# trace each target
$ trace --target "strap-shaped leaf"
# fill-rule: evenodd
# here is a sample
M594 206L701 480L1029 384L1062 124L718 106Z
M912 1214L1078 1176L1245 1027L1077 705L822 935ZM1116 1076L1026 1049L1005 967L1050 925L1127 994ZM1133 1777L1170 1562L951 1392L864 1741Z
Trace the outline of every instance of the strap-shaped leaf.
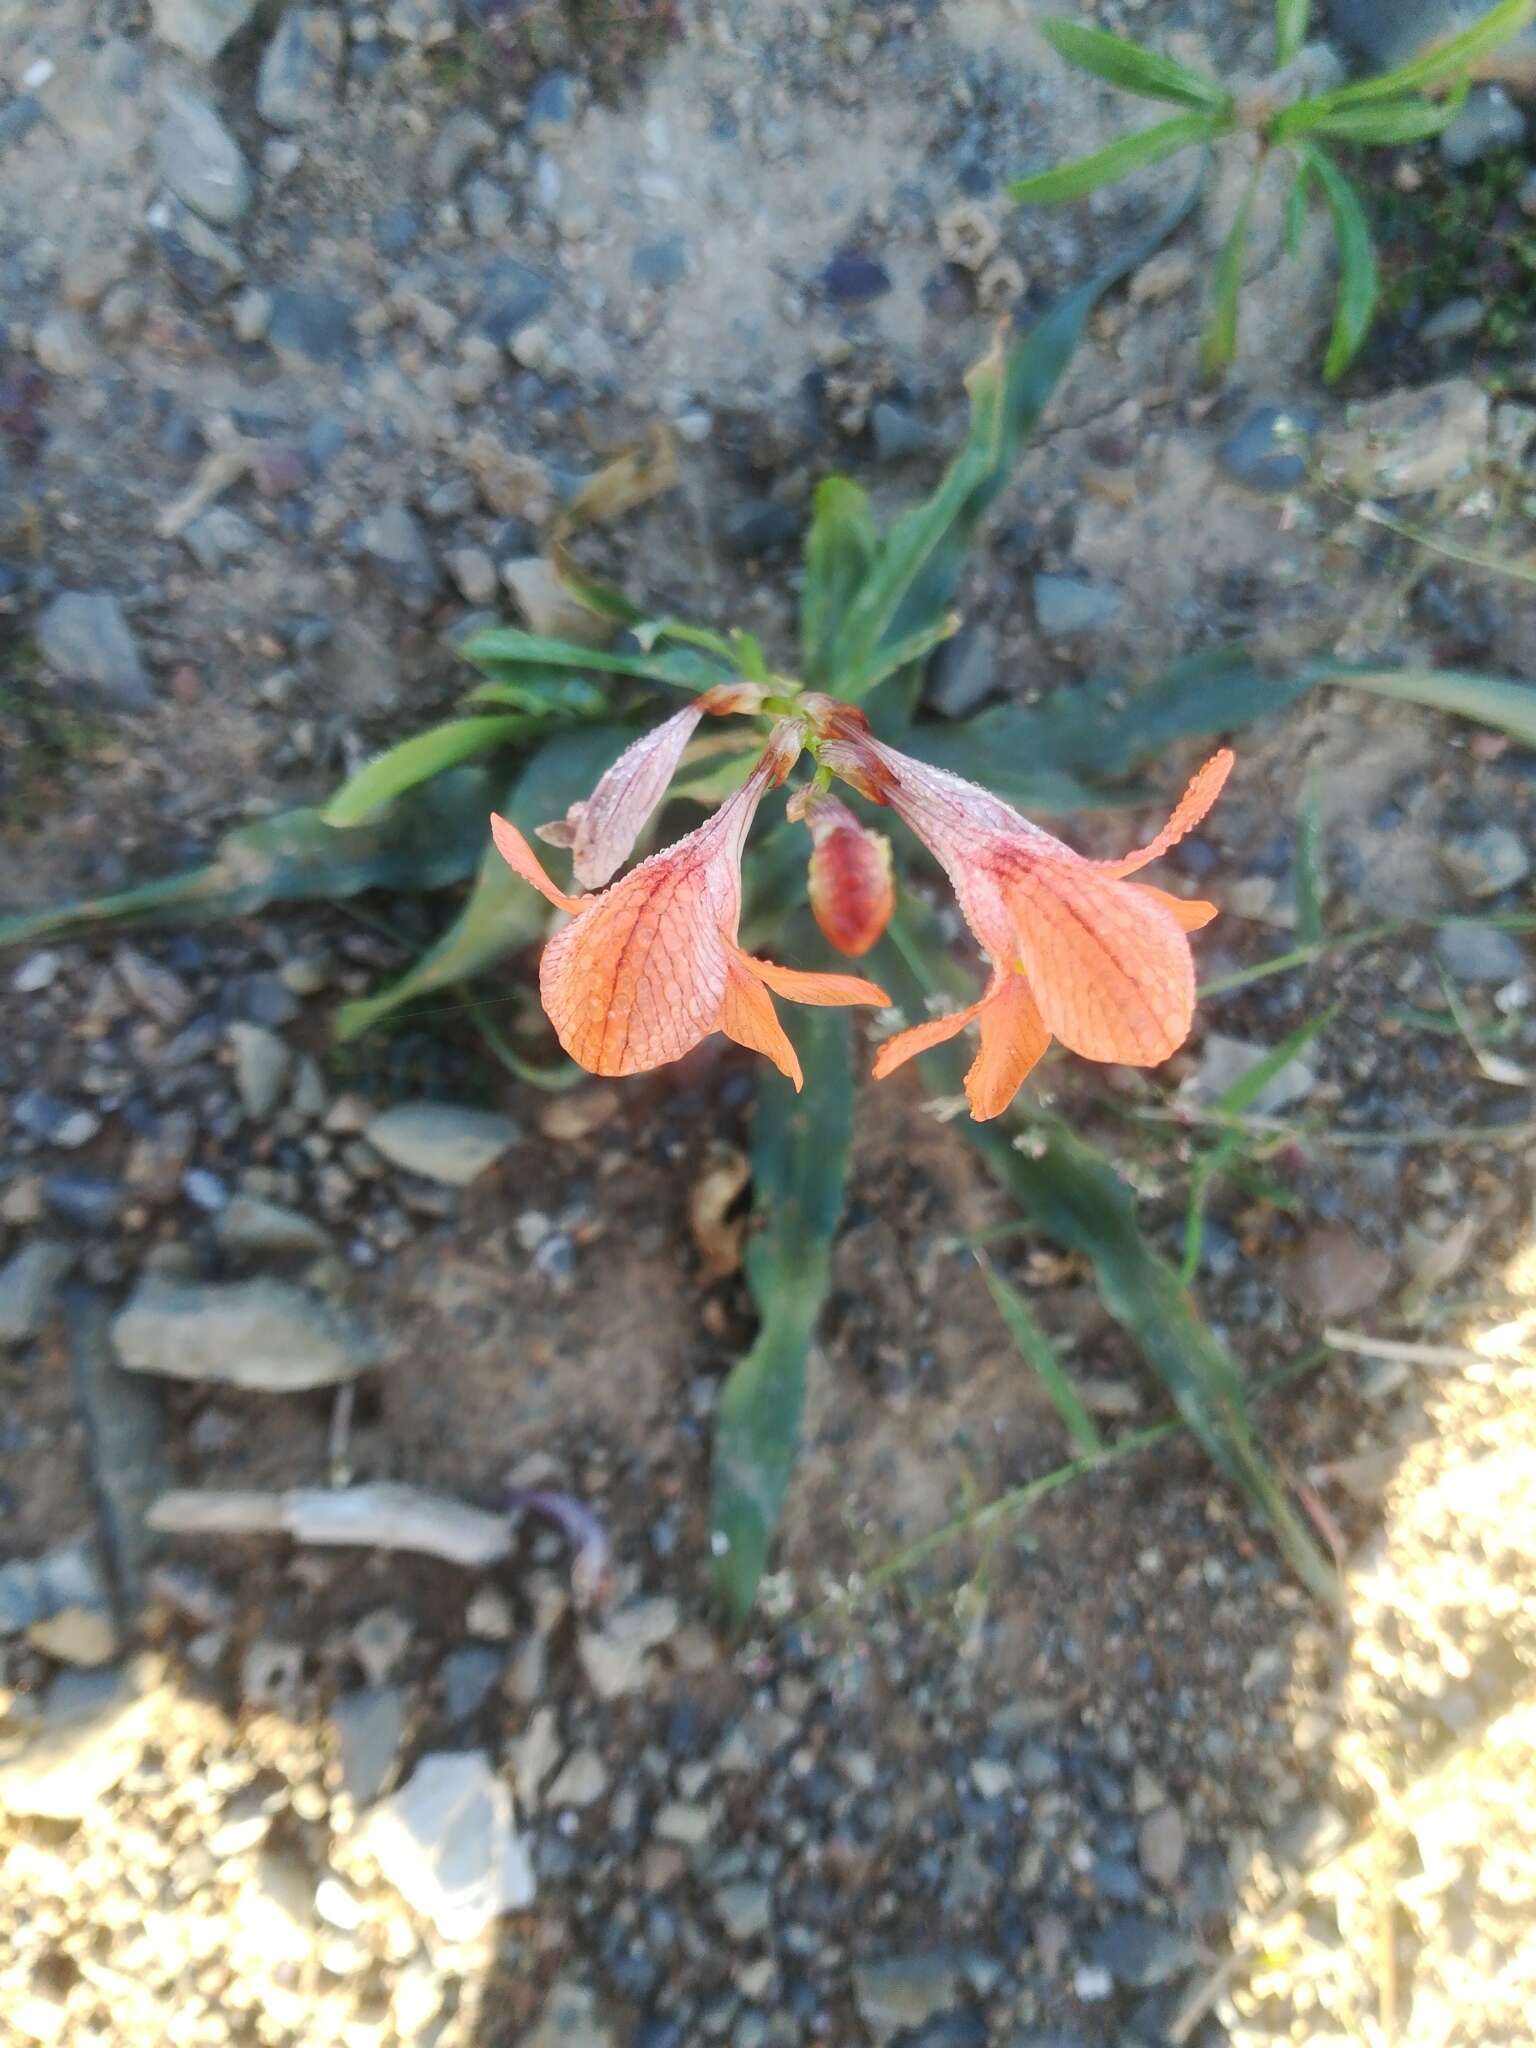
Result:
M755 1343L726 1380L718 1404L713 1458L712 1543L716 1587L729 1615L740 1621L750 1612L771 1547L799 1441L810 1346L830 1282L832 1246L842 1214L853 1102L849 1022L845 1011L799 1008L787 1019L804 1072L804 1089L798 1096L784 1077L769 1071L760 1081L753 1136L754 1230L747 1245L746 1278L762 1322Z
M373 888L428 891L460 881L475 870L483 844L486 815L500 788L483 766L464 766L435 777L365 824L342 830L328 826L319 810L305 806L226 833L209 865L108 896L0 918L0 948L32 943L41 938L109 926L157 926L245 916L278 902L344 899Z
M1103 30L1060 19L1048 19L1039 24L1041 34L1057 53L1074 66L1132 94L1198 109L1223 110L1231 107L1231 95L1219 83L1138 44Z
M1299 256L1313 174L1310 164L1303 157L1298 166L1287 194L1285 205L1283 231L1285 249L1293 259Z
M847 612L871 572L879 552L880 543L868 494L857 484L839 475L822 480L815 493L813 517L805 547L805 572L801 600L800 635L805 680L818 686L833 682L833 657Z
M1088 156L1040 173L1015 180L1006 187L1007 195L1016 202L1030 204L1059 204L1076 200L1139 169L1158 163L1186 148L1212 139L1224 126L1223 116L1214 112L1193 112L1177 116L1126 136Z
M1220 252L1214 277L1212 310L1202 347L1202 364L1208 376L1227 368L1236 354L1243 259L1246 247L1249 223L1260 172L1256 165Z
M1457 117L1465 103L1468 89L1465 79L1441 103L1417 97L1398 101L1381 101L1329 111L1318 102L1301 102L1278 117L1271 132L1277 144L1308 134L1370 146L1396 146L1419 142L1441 134Z
M1310 24L1311 0L1276 0L1275 23L1276 65L1280 68L1290 64L1305 44Z
M1352 183L1323 150L1308 145L1306 155L1331 214L1338 257L1339 283L1334 322L1324 366L1324 378L1333 382L1348 368L1369 333L1379 296L1379 274L1369 224Z
M1536 0L1503 0L1464 32L1438 42L1416 59L1389 72L1339 88L1320 99L1331 109L1355 106L1369 101L1398 98L1467 74L1477 62L1509 41L1536 18Z
M323 813L326 824L341 828L359 824L402 794L453 766L526 737L538 722L524 714L455 720L431 728L392 747L360 768L329 801Z
M977 1254L991 1296L1023 1359L1035 1373L1055 1407L1077 1451L1093 1454L1103 1450L1102 1438L1047 1334L1024 1296L996 1271L988 1258Z
M513 627L491 627L470 637L457 650L467 661L493 679L517 680L522 670L556 668L630 676L696 691L706 689L728 673L725 663L688 648L679 647L638 654L580 647L565 641L532 634Z

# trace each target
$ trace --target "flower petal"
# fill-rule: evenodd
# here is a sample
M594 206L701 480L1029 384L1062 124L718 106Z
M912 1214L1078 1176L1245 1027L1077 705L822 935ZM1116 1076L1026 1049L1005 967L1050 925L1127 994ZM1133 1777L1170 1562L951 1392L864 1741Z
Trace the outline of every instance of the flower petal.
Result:
M1117 861L1096 863L1102 872L1118 877L1131 874L1159 858L1198 826L1218 799L1236 758L1230 749L1222 749L1205 763L1191 780L1167 824L1148 845Z
M1015 973L1001 976L980 1007L980 1049L964 1081L973 1119L984 1122L1001 1114L1013 1100L1021 1084L1050 1045L1050 1037L1025 977Z
M1006 886L1020 960L1047 1030L1080 1056L1100 1061L1149 1067L1167 1058L1187 1038L1193 1018L1195 979L1189 942L1177 918L1156 891L1106 876L1103 870L1073 854L1022 860Z
M687 746L704 713L703 703L696 701L632 743L604 773L588 799L571 805L564 819L539 828L539 836L549 843L573 848L573 874L584 887L597 888L608 882L628 857L649 817L663 798Z
M557 907L574 914L585 909L591 899L573 896L561 890L550 880L536 854L518 829L503 817L493 814L490 821L493 840L497 850L517 875L536 889Z
M1138 883L1132 885L1166 908L1185 932L1200 930L1213 921L1219 913L1218 906L1205 900L1180 898L1148 884Z
M873 1079L883 1079L913 1058L954 1037L982 1012L984 999L959 1011L928 1020L894 1035L879 1047L872 1071Z
M729 1038L748 1049L763 1054L800 1090L804 1082L801 1067L793 1046L781 1024L766 988L736 959L729 967L725 997L719 1020L719 1029Z
M887 1008L892 1000L879 986L859 977L834 973L800 971L742 953L739 957L745 969L777 994L806 1005L824 1007L866 1004Z

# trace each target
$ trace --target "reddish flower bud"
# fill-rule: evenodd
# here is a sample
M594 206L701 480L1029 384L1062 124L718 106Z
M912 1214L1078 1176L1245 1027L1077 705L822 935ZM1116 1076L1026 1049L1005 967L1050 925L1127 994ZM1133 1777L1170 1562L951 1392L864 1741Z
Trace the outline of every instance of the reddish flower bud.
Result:
M809 897L820 931L837 950L853 958L867 953L884 933L896 906L889 841L860 824L851 811L836 798L819 794L807 801L801 812L814 837L809 870Z

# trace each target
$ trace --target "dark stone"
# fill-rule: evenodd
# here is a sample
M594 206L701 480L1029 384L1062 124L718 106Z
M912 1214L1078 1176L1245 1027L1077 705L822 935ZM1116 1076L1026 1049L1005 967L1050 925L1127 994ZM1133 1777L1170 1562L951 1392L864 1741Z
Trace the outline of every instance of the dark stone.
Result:
M1138 1871L1120 1856L1102 1856L1095 1859L1092 1870L1092 1876L1095 1887L1102 1897L1116 1904L1130 1905L1139 1902L1144 1897L1144 1887Z
M43 117L42 104L31 94L22 94L9 102L0 113L0 151L22 140Z
M44 1143L81 1142L69 1130L73 1120L81 1115L80 1106L41 1090L33 1089L20 1094L11 1105L12 1120L31 1136Z
M175 282L197 304L210 306L218 301L235 281L227 267L208 255L197 250L172 227L157 231L155 239L167 269Z
M636 282L650 289L659 290L681 281L687 275L688 261L686 237L679 233L638 245L632 254L631 273Z
M891 291L892 281L884 265L864 252L850 249L837 252L820 273L820 283L828 298L835 304L853 306L867 303Z
M547 310L553 296L549 281L533 268L513 258L500 258L483 269L480 306L474 322L476 332L502 346Z
M88 1459L121 1620L125 1626L132 1622L141 1605L144 1567L154 1544L146 1520L151 1503L172 1483L165 1451L162 1399L159 1386L150 1376L125 1373L117 1364L110 1342L111 1311L98 1295L72 1290L66 1300L76 1398L85 1427Z
M1115 1919L1088 1943L1090 1959L1108 1970L1118 1983L1138 1989L1149 1989L1165 1984L1188 1969L1193 1959L1193 1948L1189 1938L1170 1925L1136 1914L1125 1914Z
M719 533L719 544L724 553L739 558L762 555L789 546L797 540L803 528L804 516L801 510L772 500L754 499L735 507L722 522Z
M682 2024L671 2019L653 2018L642 2022L634 2037L634 2048L684 2048L685 2034Z
M320 364L344 361L355 350L354 304L335 293L318 288L279 286L272 292L273 309L266 336L272 347Z
M415 209L402 201L388 207L376 219L373 232L374 244L379 254L390 259L398 259L407 254L420 238L423 224Z
M124 1189L121 1181L107 1176L62 1173L46 1177L43 1186L44 1203L54 1215L84 1230L100 1231L109 1229L116 1221L123 1203Z
M936 2016L918 2029L903 2037L904 2048L988 2048L990 2037L986 2023L974 2013L957 2011Z
M284 1026L296 1020L302 1011L299 1001L275 973L259 972L246 975L237 985L235 1000L236 1013L242 1020L272 1029Z
M1237 481L1256 491L1280 494L1293 490L1305 482L1311 438L1319 424L1317 413L1307 406L1264 404L1251 411L1219 449L1219 459L1224 469Z
M966 627L938 646L928 659L922 701L941 716L961 720L975 711L992 694L996 681L996 655L992 634L985 628Z
M406 1710L404 1694L392 1685L363 1688L335 1699L330 1715L343 1788L357 1812L372 1804L385 1788L398 1754L405 1727Z
M540 78L529 98L525 115L525 126L529 135L536 140L546 131L569 124L574 117L576 102L576 83L571 74L557 69L546 73Z
M875 404L871 413L871 431L878 460L887 463L899 463L930 450L933 439L928 429L906 405L883 399Z

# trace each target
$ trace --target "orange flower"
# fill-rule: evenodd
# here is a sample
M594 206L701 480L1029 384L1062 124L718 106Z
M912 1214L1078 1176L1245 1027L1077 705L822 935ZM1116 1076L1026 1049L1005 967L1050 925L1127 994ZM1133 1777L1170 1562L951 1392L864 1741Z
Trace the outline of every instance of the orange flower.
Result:
M1124 878L1163 854L1198 824L1216 800L1232 765L1231 751L1219 751L1194 777L1165 829L1147 846L1115 862L1089 861L978 786L909 758L871 738L857 713L827 712L820 759L873 800L891 806L934 853L953 884L963 914L992 966L991 979L979 1002L896 1035L881 1048L873 1072L881 1079L915 1055L954 1036L972 1019L980 1022L980 1050L966 1077L967 1097L978 1121L1000 1115L1053 1037L1086 1059L1140 1066L1158 1065L1184 1042L1192 1025L1195 979L1188 933L1208 923L1217 910Z
M896 907L890 841L863 826L845 804L835 797L808 789L789 803L789 816L805 821L814 840L808 873L809 902L820 930L836 949L853 958L867 953L882 936Z
M554 886L521 833L502 817L491 819L495 845L515 872L572 917L544 949L540 967L540 996L562 1046L577 1064L596 1074L621 1077L677 1060L716 1030L769 1058L799 1089L803 1077L795 1052L778 1019L768 991L811 1005L888 1004L889 998L874 984L852 976L800 972L749 956L736 944L741 906L741 860L746 837L763 794L785 778L801 749L799 723L785 720L775 731L751 778L696 831L640 864L619 882L595 895L573 896Z

